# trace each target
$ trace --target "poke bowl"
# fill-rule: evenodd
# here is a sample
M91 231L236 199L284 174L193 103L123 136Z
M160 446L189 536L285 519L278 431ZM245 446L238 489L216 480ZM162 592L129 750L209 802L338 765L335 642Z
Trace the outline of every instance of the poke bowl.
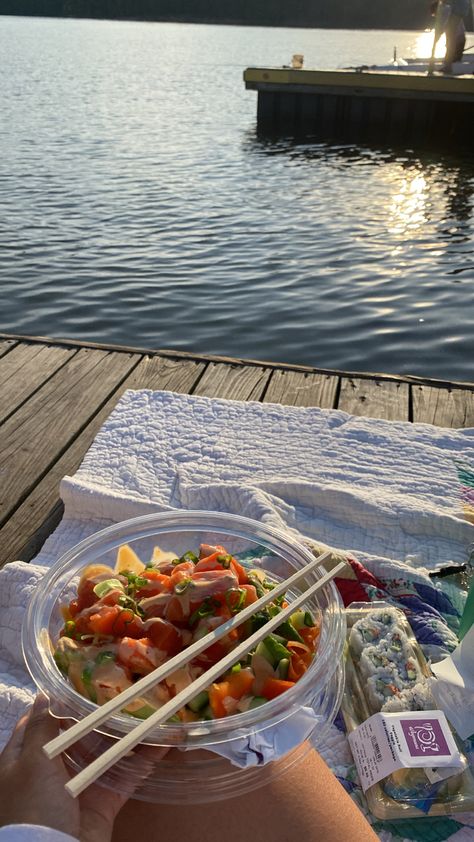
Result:
M101 704L199 638L314 559L310 550L289 534L249 519L224 513L197 511L171 511L131 519L97 532L65 553L41 580L30 601L22 628L22 646L26 665L37 687L48 697L51 715L59 719L61 729L85 717ZM345 637L345 616L335 583L330 582L312 595L286 628L281 627L228 673L166 723L153 728L135 752L123 758L101 777L99 783L142 800L159 803L200 803L242 794L285 772L311 749L311 740L323 740L337 713L344 686L342 655ZM81 770L109 745L132 730L136 725L233 647L231 636L222 638L222 646L204 651L202 661L194 660L188 670L171 676L149 695L116 714L65 752L64 759L74 773ZM324 575L325 569L318 565L268 610L276 613ZM257 615L239 633L238 643L267 620Z

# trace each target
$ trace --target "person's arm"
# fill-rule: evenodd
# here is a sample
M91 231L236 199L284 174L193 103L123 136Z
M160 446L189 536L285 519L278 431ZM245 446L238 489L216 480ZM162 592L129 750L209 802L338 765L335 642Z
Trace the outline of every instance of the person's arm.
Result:
M79 839L83 842L110 842L115 817L126 800L122 795L97 786L91 786L77 799L73 799L64 788L69 776L61 758L47 759L42 750L42 746L58 734L58 726L47 710L47 700L38 697L28 715L20 720L9 742L0 756L0 842L44 842L68 842Z

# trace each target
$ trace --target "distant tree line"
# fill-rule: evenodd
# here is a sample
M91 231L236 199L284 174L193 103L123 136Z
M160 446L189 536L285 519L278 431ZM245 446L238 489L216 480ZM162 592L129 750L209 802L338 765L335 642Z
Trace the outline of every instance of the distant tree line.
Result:
M249 0L0 0L0 14L42 16L201 22L278 26L353 28L425 28L430 22L427 0L324 0Z

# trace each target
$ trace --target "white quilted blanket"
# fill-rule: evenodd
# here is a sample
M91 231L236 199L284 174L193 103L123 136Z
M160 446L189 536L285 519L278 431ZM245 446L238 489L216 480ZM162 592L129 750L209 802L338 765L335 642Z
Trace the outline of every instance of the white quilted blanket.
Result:
M0 747L15 721L31 700L33 688L23 666L19 637L25 604L39 577L70 545L106 525L143 513L175 507L235 512L296 531L313 540L353 552L373 570L386 563L425 570L466 561L468 545L474 541L474 526L463 520L455 465L474 458L474 429L456 430L354 417L338 411L214 400L165 392L128 391L104 425L75 476L63 480L60 491L66 507L63 520L32 564L12 563L0 572ZM335 733L321 749L328 761L337 753L339 762L347 750Z

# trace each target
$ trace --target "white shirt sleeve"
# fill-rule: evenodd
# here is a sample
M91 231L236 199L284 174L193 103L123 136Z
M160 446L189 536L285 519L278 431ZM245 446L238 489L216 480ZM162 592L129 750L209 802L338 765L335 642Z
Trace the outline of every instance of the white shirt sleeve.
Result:
M42 826L27 824L17 824L4 826L0 828L0 842L78 842L77 838L57 830Z

